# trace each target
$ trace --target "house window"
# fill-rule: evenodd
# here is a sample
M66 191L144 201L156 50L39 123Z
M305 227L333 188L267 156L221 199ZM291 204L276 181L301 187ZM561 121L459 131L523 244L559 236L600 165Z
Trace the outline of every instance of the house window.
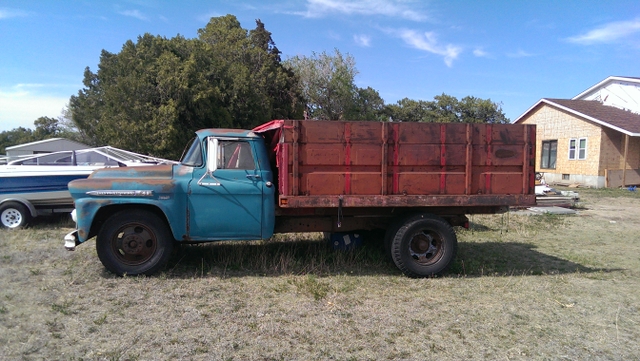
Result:
M576 156L577 140L575 139L570 139L569 142L569 159L574 160Z
M582 160L586 159L586 155L587 139L585 138L580 138L579 141L578 159Z
M549 140L547 141L542 141L542 150L541 169L556 169L557 147L557 140Z
M586 159L587 138L573 138L569 140L569 160L582 160Z

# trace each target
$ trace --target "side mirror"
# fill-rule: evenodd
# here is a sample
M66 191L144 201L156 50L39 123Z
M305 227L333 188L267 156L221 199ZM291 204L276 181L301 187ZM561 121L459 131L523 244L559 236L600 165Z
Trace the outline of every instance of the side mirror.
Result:
M218 148L218 139L209 136L207 146L207 172L212 173L217 170Z

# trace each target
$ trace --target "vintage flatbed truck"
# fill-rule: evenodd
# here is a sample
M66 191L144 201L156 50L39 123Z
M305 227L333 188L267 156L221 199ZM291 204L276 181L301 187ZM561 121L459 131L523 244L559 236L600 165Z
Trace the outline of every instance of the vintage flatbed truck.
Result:
M425 277L443 272L455 258L458 240L452 226L468 226L468 214L505 212L509 208L535 205L535 125L527 125L277 120L250 130L226 129L207 129L197 131L179 164L139 168L105 169L94 172L89 178L70 182L69 189L74 199L77 230L65 236L65 247L70 250L95 236L98 256L107 269L119 275L154 274L168 261L175 242L196 242L267 239L275 233L298 232L344 232L358 230L385 230L385 247L392 260L403 273L412 277Z

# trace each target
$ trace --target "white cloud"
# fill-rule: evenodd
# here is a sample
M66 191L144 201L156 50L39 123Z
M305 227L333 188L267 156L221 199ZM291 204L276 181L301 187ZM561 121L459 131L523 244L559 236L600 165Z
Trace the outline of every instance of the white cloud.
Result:
M10 18L17 17L27 16L27 13L21 10L6 8L0 8L0 19L6 19Z
M371 37L366 35L354 35L354 41L355 41L357 45L364 47L370 47L371 45Z
M307 0L307 10L304 12L298 12L295 14L313 18L319 18L334 13L340 13L350 15L378 15L401 18L414 21L423 21L427 19L427 16L408 7L406 1L388 0Z
M462 51L461 47L451 44L442 45L438 43L436 35L434 32L430 32L418 33L417 31L408 29L403 29L399 30L395 30L387 31L399 37L409 45L417 49L429 52L434 54L443 56L445 64L449 67L451 67L453 62L459 55Z
M610 43L630 36L636 33L640 32L640 18L630 21L625 21L611 22L580 35L567 38L566 40L570 42L585 45L589 45L597 43Z
M511 53L507 53L507 56L511 58L520 58L531 57L535 55L536 54L529 53L521 49L520 48L517 52Z
M477 57L490 57L489 53L487 52L482 48L477 48L473 50L473 55Z
M121 11L118 11L119 14L130 17L136 18L140 20L147 21L149 21L149 18L138 10L125 10Z
M217 12L209 12L198 16L197 19L199 21L204 23L208 23L212 17L219 17L225 15Z
M10 130L21 126L27 128L34 128L34 122L38 117L46 116L55 118L59 116L69 101L69 97L62 97L57 95L45 94L40 94L37 90L48 87L42 84L20 84L9 89L4 89L0 88L0 131Z

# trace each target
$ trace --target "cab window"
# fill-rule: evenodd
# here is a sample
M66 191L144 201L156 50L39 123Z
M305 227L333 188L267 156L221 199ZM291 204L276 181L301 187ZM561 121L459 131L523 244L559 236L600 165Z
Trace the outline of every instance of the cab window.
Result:
M230 169L251 170L255 170L255 163L249 142L243 141L220 141L218 154L217 165L218 169Z
M194 137L188 145L188 148L181 161L181 164L188 166L197 167L201 167L203 164L202 149L201 144L198 137Z

